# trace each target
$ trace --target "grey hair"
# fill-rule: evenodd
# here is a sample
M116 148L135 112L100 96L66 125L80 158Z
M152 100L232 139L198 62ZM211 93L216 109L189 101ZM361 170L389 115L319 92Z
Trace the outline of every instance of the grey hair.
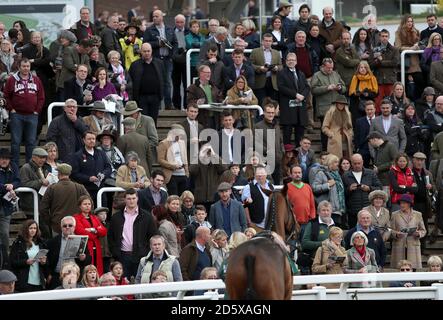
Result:
M133 160L137 160L137 162L140 162L140 159L138 155L135 151L129 151L126 155L126 157L125 157L127 161Z
M353 233L350 240L350 245L353 246L354 246L354 239L357 235L361 235L359 236L363 237L364 241L364 245L367 246L368 242L368 239L366 235L365 235L363 231L357 231Z
M299 34L304 34L306 37L306 32L305 32L301 30L300 30L296 32L295 36L297 36Z
M256 26L254 22L252 22L254 21L250 19L247 19L243 20L242 24L246 29L247 30L255 30L256 28Z
M435 255L431 256L430 256L427 262L428 267L429 266L433 265L437 265L442 266L443 263L441 258L439 256Z
M65 102L65 106L70 105L72 104L77 105L77 101L71 98L67 99Z
M166 239L161 235L155 235L151 237L149 241L150 241L150 245L151 244L153 240L157 239L161 239L164 245L165 243L166 245Z
M74 217L70 215L66 216L61 219L60 225L62 226L64 221L70 219L73 221L74 228L76 225L76 221Z
M114 55L118 56L118 60L119 58L120 60L121 56L119 52L115 50L110 50L112 51L109 51L107 55L107 59L110 60L110 58Z
M329 201L325 200L324 200L320 202L317 207L317 211L318 213L321 209L322 208L326 207L331 208L332 211L332 205Z
M224 34L224 35L228 33L227 29L224 27L220 26L218 27L217 28L215 33L215 37L216 36L223 34Z
M357 219L359 219L363 213L366 213L370 215L372 221L372 216L370 212L367 210L363 209L359 211L357 215Z

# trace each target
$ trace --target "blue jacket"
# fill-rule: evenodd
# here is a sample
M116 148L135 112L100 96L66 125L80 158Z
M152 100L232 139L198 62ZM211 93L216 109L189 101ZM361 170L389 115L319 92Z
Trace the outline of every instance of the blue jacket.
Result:
M0 186L1 206L2 206L6 216L12 215L13 209L13 205L8 201L2 198L7 192L5 185L7 184L11 184L14 186L14 190L21 185L21 181L19 175L19 170L16 164L10 161L10 165L6 168L0 168Z
M245 212L242 203L236 200L232 199L230 201L230 217L231 231L232 233L237 232L242 232L246 229L247 225ZM211 206L208 220L211 224L214 229L224 229L223 220L223 214L221 201L218 201Z
M70 163L72 167L72 171L71 178L75 181L79 183L84 185L88 192L92 191L96 191L100 188L94 183L89 181L90 176L96 176L100 173L103 173L105 177L102 181L100 187L104 186L104 180L110 177L112 170L111 166L106 155L104 151L94 148L94 155L92 156L88 153L84 147L82 149L74 153L70 159Z

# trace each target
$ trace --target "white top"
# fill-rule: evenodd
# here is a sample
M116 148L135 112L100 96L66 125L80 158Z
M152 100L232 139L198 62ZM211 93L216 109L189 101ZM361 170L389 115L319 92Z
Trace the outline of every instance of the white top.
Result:
M352 172L358 183L359 184L361 183L362 173L364 172L360 171L362 172L356 172L352 171Z

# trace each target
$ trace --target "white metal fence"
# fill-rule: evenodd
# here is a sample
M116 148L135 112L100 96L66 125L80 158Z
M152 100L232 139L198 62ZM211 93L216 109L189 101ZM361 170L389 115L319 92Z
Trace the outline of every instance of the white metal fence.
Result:
M405 50L401 52L400 61L401 81L403 85L404 87L406 83L405 60L406 56L406 55L417 54L421 54L425 51L423 50Z
M443 272L422 272L412 273L403 272L397 273L350 274L330 275L294 276L294 286L305 284L311 284L342 283L342 287L338 289L327 289L322 286L317 286L310 290L294 290L292 300L391 300L414 299L426 299L443 300L443 284L434 284L429 287L367 288L346 288L346 284L357 282L367 282L374 283L400 281L443 281ZM215 300L222 299L223 295L215 291L226 288L223 280L198 280L194 281L142 284L119 286L44 291L6 295L0 295L0 300L55 300L118 296L170 292L178 292L177 297L165 298L158 298L165 300ZM195 290L216 290L200 296L185 297L185 292Z
M32 193L33 197L33 211L34 219L38 224L39 222L39 215L38 196L37 191L31 188L27 187L20 187L14 190L17 193Z

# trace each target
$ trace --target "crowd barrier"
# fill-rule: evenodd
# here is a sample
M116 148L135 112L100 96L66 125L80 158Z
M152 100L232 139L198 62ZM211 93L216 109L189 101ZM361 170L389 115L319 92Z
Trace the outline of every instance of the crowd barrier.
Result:
M436 283L428 287L422 287L352 288L346 288L345 284L352 282L382 282L405 281L437 281L443 279L443 272L419 272L415 273L403 272L396 273L353 274L293 276L294 286L305 284L318 284L311 290L293 290L292 300L397 300L424 299L443 300L443 284ZM173 292L179 292L175 297L158 299L163 300L218 300L225 297L216 291L208 292L201 296L185 297L185 291L204 290L215 290L226 289L223 280L216 280L203 280L175 282L142 284L88 288L80 288L64 290L57 290L23 293L8 295L0 295L0 300L57 300L99 297L122 296L133 294L139 294ZM326 283L342 283L342 287L338 289L327 289L320 285Z
M17 193L32 193L33 197L33 209L34 219L38 224L39 222L39 212L38 199L38 195L37 191L31 188L27 187L20 187L14 190Z
M256 110L259 112L259 116L263 115L263 110L261 106L257 105L221 105L201 104L203 105L198 105L199 109L210 109L214 111L219 111L221 112L226 109L247 110L245 109L252 110Z
M401 52L400 59L401 83L402 83L405 88L406 86L406 81L405 62L405 58L407 54L421 54L425 51L423 50L405 50Z

